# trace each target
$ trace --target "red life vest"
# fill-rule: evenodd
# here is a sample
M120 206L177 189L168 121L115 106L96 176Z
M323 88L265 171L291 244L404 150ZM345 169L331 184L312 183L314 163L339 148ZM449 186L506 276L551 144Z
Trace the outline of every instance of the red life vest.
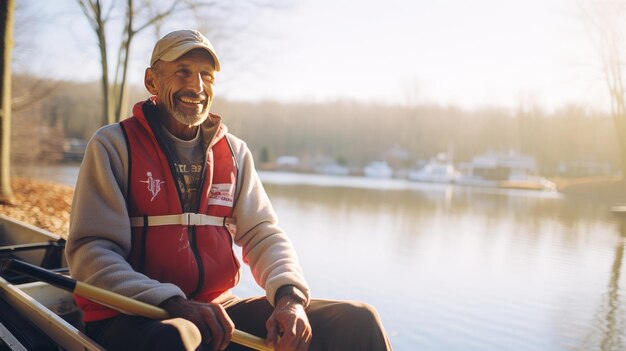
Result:
M133 268L160 282L176 284L191 299L208 302L235 286L239 279L239 263L232 249L233 240L229 230L235 230L232 218L234 195L236 187L237 167L234 156L226 137L226 126L220 125L212 143L206 151L206 161L199 191L198 210L194 213L183 213L174 168L170 163L142 110L142 102L134 106L132 117L120 122L128 143L129 153L129 169L127 204L131 222L132 244L130 256L128 260ZM109 318L119 313L94 302L78 297L78 301L85 321L92 321Z

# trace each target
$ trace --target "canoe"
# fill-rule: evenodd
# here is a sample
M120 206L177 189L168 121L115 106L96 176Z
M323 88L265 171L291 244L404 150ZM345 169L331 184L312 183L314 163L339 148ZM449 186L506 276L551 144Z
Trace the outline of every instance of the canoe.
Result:
M83 333L82 315L75 303L71 291L109 306L115 306L121 311L153 318L162 319L170 317L166 311L160 308L71 279L63 253L66 242L59 236L31 225L0 215L0 262L3 266L0 270L0 350L105 350ZM257 336L235 329L230 341L256 350L272 351L273 347ZM43 281L33 281L32 276L37 277ZM63 277L50 271L67 275ZM27 273L21 275L15 271Z
M105 350L82 332L81 314L74 301L72 294L43 282L34 281L26 276L10 272L0 273L0 349L17 350ZM67 272L67 265L63 253L65 241L59 236L37 227L0 215L0 259L14 258L60 273Z

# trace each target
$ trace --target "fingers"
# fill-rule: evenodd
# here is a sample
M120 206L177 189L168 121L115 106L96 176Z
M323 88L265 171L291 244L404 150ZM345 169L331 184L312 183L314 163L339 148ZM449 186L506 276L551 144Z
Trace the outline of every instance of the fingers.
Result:
M211 350L222 350L226 348L230 341L234 330L234 325L232 321L228 316L225 310L221 305L214 303L201 303L187 300L183 297L175 296L163 302L160 306L168 311L169 314L175 317L179 317L187 320L195 324L201 334L203 343L209 345Z
M220 350L224 350L228 345L232 337L233 331L234 333L235 328L234 324L230 318L227 314L224 308L220 305L216 305L218 310L214 312L216 312L216 316L222 331L223 331L223 339L220 345Z
M209 304L203 306L202 310L203 320L205 326L204 331L201 328L201 332L205 343L209 344L210 350L224 350L230 342L234 329L234 325L226 313L226 312L222 306L217 304Z
M275 345L277 343L278 339L278 331L276 323L271 319L267 321L266 326L267 332L267 336L266 340L271 344Z
M302 320L297 320L290 329L286 330L285 331L276 345L278 350L307 350L311 340L312 334L310 327L308 327L308 323Z
M300 335L299 340L299 342L296 348L298 350L308 350L312 336L312 331L309 325L303 321L299 321L296 335Z
M266 324L268 333L267 338L268 342L274 345L276 349L281 351L286 350L307 350L311 342L312 332L311 328L305 313L294 313L294 311L288 311L276 309L272 316L271 315Z

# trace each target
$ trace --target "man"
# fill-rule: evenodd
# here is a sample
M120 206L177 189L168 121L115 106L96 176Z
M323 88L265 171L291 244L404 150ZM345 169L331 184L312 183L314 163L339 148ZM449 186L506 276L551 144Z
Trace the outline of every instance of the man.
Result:
M229 343L234 327L267 339L277 350L335 349L340 350L390 349L390 344L376 313L371 307L360 303L310 300L308 287L289 239L277 225L277 219L255 170L251 153L244 142L228 133L220 117L209 112L214 95L213 86L220 64L212 44L198 31L183 30L170 33L156 43L144 81L151 98L134 106L133 116L117 124L103 127L94 135L87 148L75 190L66 254L73 278L164 308L174 318L162 321L126 315L78 296L76 300L83 313L87 334L110 350L169 350L207 348L212 350L239 349L238 345ZM242 247L244 261L249 264L257 283L266 290L266 297L242 299L229 292L239 281L239 263L232 250L233 242Z

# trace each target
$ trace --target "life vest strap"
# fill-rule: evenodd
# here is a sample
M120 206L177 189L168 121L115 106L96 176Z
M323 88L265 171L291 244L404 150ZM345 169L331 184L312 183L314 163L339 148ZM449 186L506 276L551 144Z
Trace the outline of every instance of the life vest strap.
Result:
M186 226L190 225L201 226L206 226L235 227L236 223L235 218L211 216L206 214L190 213L181 213L183 214L166 215L135 217L131 217L130 220L131 227L157 226L170 225L182 225Z

